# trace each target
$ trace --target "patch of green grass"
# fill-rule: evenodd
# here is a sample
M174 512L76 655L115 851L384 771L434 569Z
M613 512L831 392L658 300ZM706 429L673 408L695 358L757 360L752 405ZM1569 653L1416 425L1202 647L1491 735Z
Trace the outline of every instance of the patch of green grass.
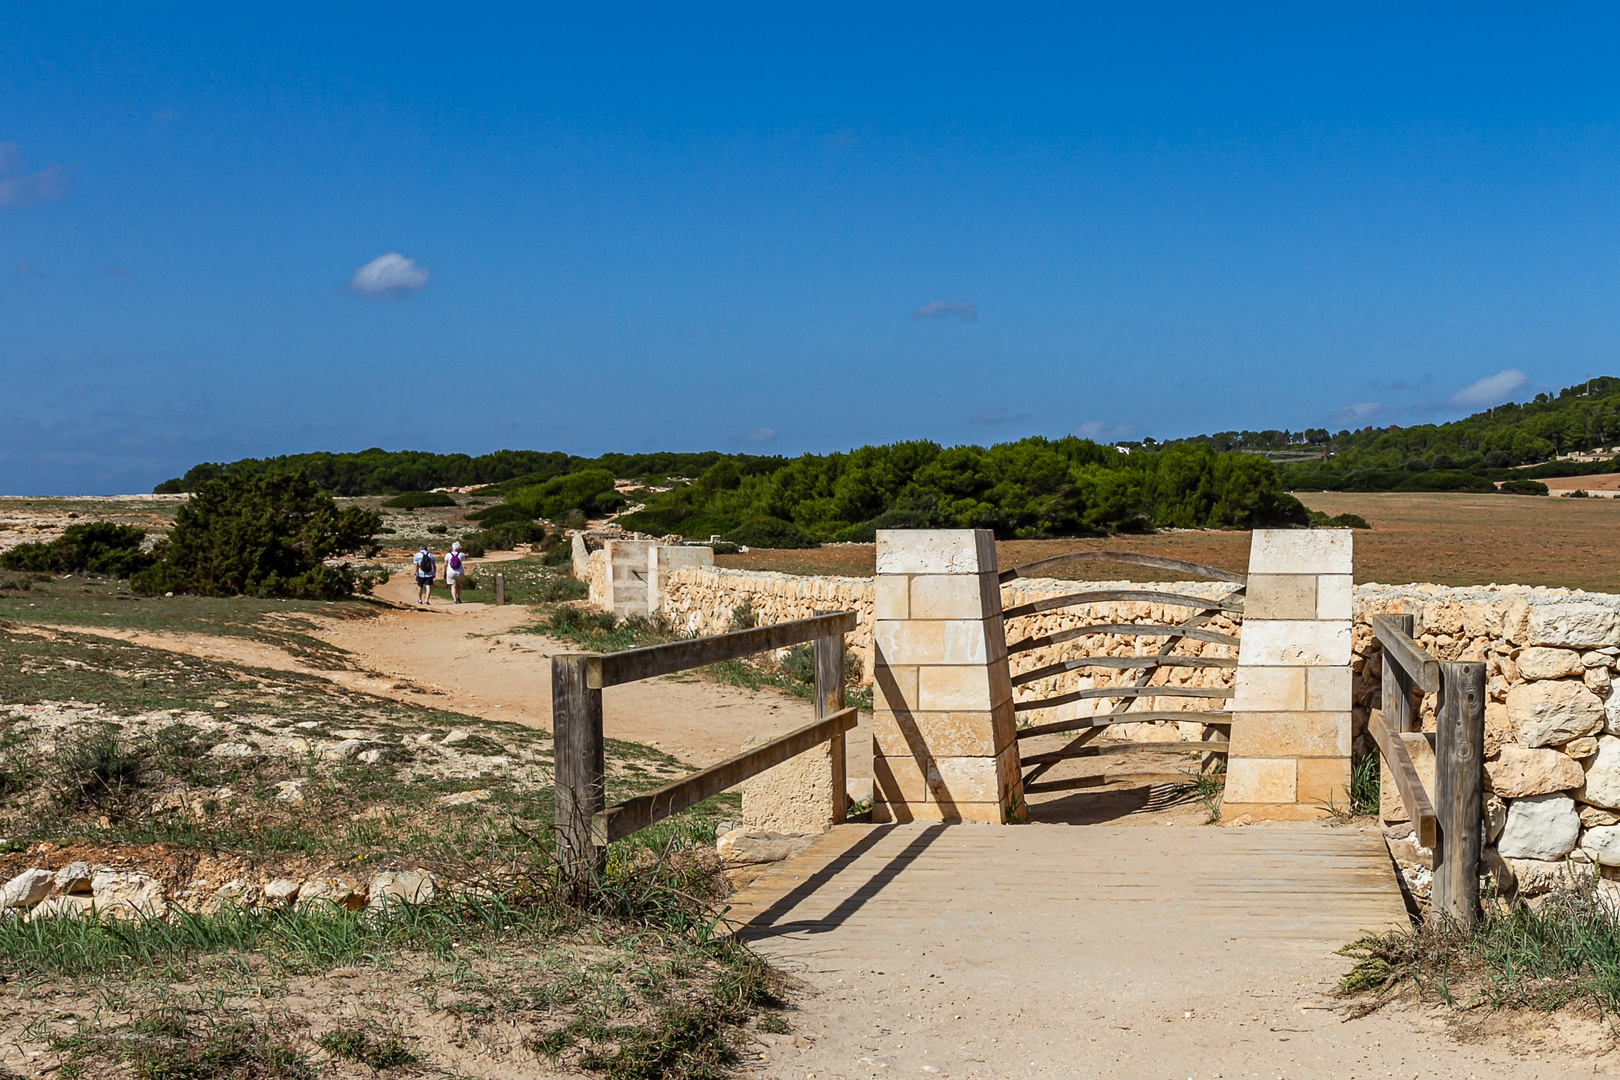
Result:
M390 1033L376 1038L360 1027L339 1028L322 1035L317 1041L319 1046L334 1057L363 1064L376 1071L413 1064L419 1059L398 1037Z
M1435 921L1417 928L1364 937L1340 950L1356 962L1338 986L1340 994L1387 993L1409 985L1427 1000L1498 1007L1523 1007L1551 1011L1573 1002L1584 1002L1609 1015L1620 1013L1620 919L1598 893L1596 878L1581 886L1546 897L1537 908L1490 906L1471 929L1450 920Z
M1356 759L1353 763L1350 790L1351 812L1360 815L1373 815L1379 812L1381 797L1380 766L1378 751L1372 751Z
M84 1077L88 1065L104 1076L103 1067L111 1064L119 1075L130 1075L142 1080L313 1080L319 1074L305 1055L289 1047L285 1026L261 1023L243 1014L214 1017L192 1016L172 1008L153 1010L128 1024L105 1028L93 1028L52 1040L51 1046L65 1061L57 1076Z

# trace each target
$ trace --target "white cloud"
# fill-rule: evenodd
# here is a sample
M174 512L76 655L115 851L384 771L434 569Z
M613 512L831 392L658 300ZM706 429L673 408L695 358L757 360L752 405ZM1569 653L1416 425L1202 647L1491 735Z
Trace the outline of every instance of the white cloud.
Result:
M16 271L19 276L37 279L44 279L50 275L25 257L19 259L16 265Z
M1529 385L1531 380L1527 374L1517 369L1510 368L1478 380L1459 391L1450 398L1448 404L1458 408L1475 408L1505 401L1513 394Z
M52 164L32 174L24 173L24 161L18 146L12 142L0 143L0 208L17 207L63 199L68 193L69 168L61 164Z
M774 429L767 427L757 427L745 433L742 437L745 442L754 443L762 443L771 441L776 438L777 433Z
M1094 420L1083 423L1071 432L1073 435L1099 443L1109 443L1133 440L1142 430L1139 425L1132 423L1113 424L1105 421Z
M393 300L411 292L419 291L428 284L429 270L397 252L389 252L373 260L355 271L349 282L349 288L371 298Z
M914 320L957 318L970 322L978 322L977 306L969 302L949 302L937 299L915 310L910 316Z

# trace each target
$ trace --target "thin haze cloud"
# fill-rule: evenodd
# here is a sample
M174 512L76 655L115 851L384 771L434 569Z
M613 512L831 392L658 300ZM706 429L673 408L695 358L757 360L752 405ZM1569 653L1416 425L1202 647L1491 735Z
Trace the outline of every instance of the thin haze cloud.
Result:
M1478 380L1459 391L1449 399L1449 404L1458 408L1475 408L1506 400L1514 393L1528 386L1531 380L1527 374L1517 369L1510 368Z
M939 319L958 318L964 321L977 323L978 317L976 305L969 302L952 302L936 299L915 310L911 315L912 320L921 321L931 319Z
M775 439L777 434L776 430L768 427L756 427L743 435L743 441L751 443L764 443Z
M1108 443L1131 440L1140 433L1140 426L1133 423L1120 423L1116 424L1098 420L1083 422L1070 434L1099 443Z
M68 192L68 167L61 164L52 164L32 174L24 173L24 161L19 148L14 142L0 143L0 208L19 207L64 199Z
M407 293L420 291L428 284L429 270L397 252L389 252L373 260L355 271L349 282L349 288L371 298L389 300L397 299Z

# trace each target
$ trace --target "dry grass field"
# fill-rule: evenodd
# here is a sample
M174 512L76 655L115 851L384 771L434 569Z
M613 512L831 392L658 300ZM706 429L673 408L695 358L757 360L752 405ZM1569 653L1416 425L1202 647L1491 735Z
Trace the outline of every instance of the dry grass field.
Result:
M1468 584L1517 583L1620 592L1620 500L1501 495L1377 493L1306 493L1301 497L1308 507L1334 515L1348 512L1363 515L1374 528L1356 533L1356 578L1358 582ZM1177 531L1144 536L999 542L999 563L1007 568L1065 551L1110 548L1176 557L1240 571L1247 565L1249 536L1239 531ZM873 545L841 545L804 551L760 551L716 558L721 565L805 574L871 575L876 554ZM1148 577L1142 570L1113 574L1094 564L1079 564L1052 575L1071 578Z

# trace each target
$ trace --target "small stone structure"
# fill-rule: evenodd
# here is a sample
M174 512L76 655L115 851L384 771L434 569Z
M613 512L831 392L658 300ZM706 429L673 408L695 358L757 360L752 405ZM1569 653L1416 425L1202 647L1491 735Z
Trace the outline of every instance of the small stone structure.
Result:
M1353 532L1336 530L1255 530L1252 537L1241 647L1239 651L1223 820L1292 820L1317 817L1348 807L1351 767Z
M1001 823L1025 817L993 535L987 530L879 530L874 624L876 705L873 723L874 821L938 820Z
M662 611L665 590L673 575L682 570L713 567L713 549L706 546L662 543L658 540L627 535L611 535L605 538L596 534L576 533L572 540L573 575L588 584L590 604L621 617L650 615Z

